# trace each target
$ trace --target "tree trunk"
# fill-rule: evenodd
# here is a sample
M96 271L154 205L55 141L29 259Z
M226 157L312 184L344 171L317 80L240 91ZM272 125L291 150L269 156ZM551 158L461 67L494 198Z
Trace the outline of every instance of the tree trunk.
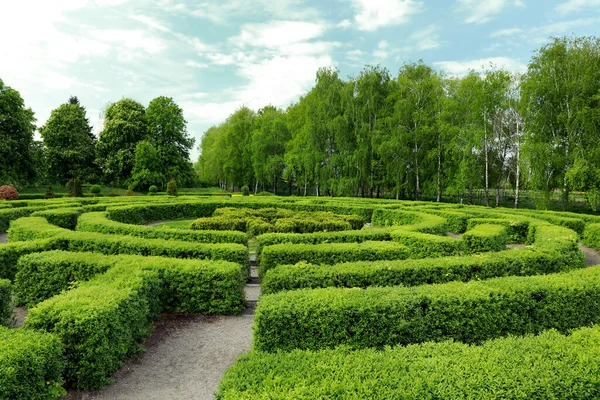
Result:
M520 144L519 142L517 149L517 157L516 176L515 197L514 208L518 208L519 206L520 176Z
M259 183L257 179L255 186L255 194L259 193L258 192L258 189Z
M307 188L308 182L307 175L305 175L304 193L303 196L306 197L307 195Z
M487 128L484 128L484 141L485 163L485 197L486 207L489 207L489 157L488 153L487 136Z
M436 200L437 202L441 202L442 193L441 178L441 151L438 150L438 156L437 181L437 196Z

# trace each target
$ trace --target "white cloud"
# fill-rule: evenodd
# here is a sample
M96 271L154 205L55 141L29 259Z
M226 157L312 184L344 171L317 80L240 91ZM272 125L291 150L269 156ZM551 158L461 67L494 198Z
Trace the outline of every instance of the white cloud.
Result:
M336 24L336 27L342 29L347 29L351 27L352 27L352 23L349 19L345 19Z
M596 8L600 7L600 0L569 0L556 6L555 9L559 14L565 15L570 13L582 11L588 8Z
M242 26L241 33L237 36L230 39L231 42L244 47L251 46L255 47L280 48L293 44L301 43L322 36L326 30L323 24L310 22L290 21L270 21L270 22L259 24L246 24Z
M195 61L191 60L187 60L184 65L193 68L202 69L208 67L208 64Z
M414 47L417 51L421 51L432 50L440 47L439 38L439 27L435 25L429 25L423 29L415 32L409 37L409 41Z
M479 71L484 71L488 69L501 68L511 71L524 73L527 69L527 65L516 59L505 57L490 57L490 58L462 61L451 61L433 62L434 66L451 75L458 76L465 76L470 70Z
M357 61L363 58L366 54L365 52L359 49L356 49L348 51L345 53L347 58L353 61Z
M414 0L352 0L352 5L356 13L354 18L359 30L368 31L374 31L382 27L402 24L408 22L410 16L422 11L424 7L422 2Z
M572 20L567 20L553 23L549 23L539 27L523 28L509 28L496 31L489 35L490 37L497 38L503 38L510 44L518 43L530 45L539 45L548 42L549 37L553 37L563 35L568 35L583 27L597 25L600 21L600 17L593 17L591 18L584 18ZM501 46L498 42L495 47Z
M524 30L520 28L507 28L505 29L498 30L489 35L491 36L489 37L494 37L513 36L519 34L523 34Z
M524 7L522 0L458 0L459 10L466 13L465 23L471 23L480 24L488 22L496 15L502 12L508 6L512 5L520 7Z

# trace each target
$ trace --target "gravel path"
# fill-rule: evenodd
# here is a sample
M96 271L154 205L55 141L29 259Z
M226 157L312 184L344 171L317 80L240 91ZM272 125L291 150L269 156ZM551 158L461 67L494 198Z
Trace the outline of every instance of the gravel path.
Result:
M580 250L584 253L586 266L592 266L600 264L600 253L596 249L579 244L579 246Z
M125 365L113 375L114 383L100 390L84 392L70 391L65 400L155 400L172 399L183 400L192 399L197 400L212 399L225 372L241 353L250 350L252 342L252 327L254 319L254 308L260 294L260 286L257 282L257 270L255 261L251 261L251 283L247 284L245 291L249 307L240 316L220 316L210 317L194 315L172 314L163 314L156 324L154 333L144 345L145 351L125 361Z
M4 244L8 243L8 234L6 233L0 233L0 244Z

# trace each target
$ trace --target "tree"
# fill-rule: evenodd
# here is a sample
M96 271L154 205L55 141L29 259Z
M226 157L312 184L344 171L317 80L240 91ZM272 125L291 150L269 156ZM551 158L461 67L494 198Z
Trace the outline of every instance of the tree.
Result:
M135 160L135 150L138 142L148 138L145 109L142 105L134 100L126 98L109 105L104 114L104 126L96 146L97 154L97 163L101 168L104 181L108 183L122 184L130 178Z
M16 185L32 179L36 174L32 151L34 145L33 136L35 128L35 120L33 111L29 108L25 108L24 100L20 96L19 92L9 87L0 79L0 180L2 184L11 184Z
M596 179L588 180L580 178L600 175L596 170L598 165L598 146L597 135L599 124L597 109L599 104L598 94L600 89L600 38L556 38L549 44L542 47L532 59L522 85L522 99L527 125L527 145L535 157L531 159L535 186L547 193L556 188L561 188L564 207L568 201L571 189L589 190L600 187L600 183Z
M163 186L166 178L162 172L163 168L162 168L160 156L151 143L147 141L141 141L136 145L135 158L135 162L132 174L133 187L136 188L140 187L146 189L153 185Z
M162 96L156 98L151 101L146 111L146 118L148 129L148 139L156 149L159 159L160 172L165 176L172 176L181 184L191 183L190 181L194 175L192 168L189 162L189 152L193 147L195 140L188 135L187 128L187 123L183 115L183 110L174 102L172 98Z
M96 139L92 132L92 128L86 116L86 109L81 106L77 97L71 97L68 102L53 110L49 119L40 131L46 151L46 159L49 177L58 182L63 183L77 175L88 181L93 180L97 175L97 167L95 163L95 151Z

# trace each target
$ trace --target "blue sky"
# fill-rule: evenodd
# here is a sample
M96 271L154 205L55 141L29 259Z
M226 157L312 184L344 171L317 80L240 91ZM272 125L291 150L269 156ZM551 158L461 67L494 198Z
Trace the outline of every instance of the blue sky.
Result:
M532 53L552 36L597 34L600 21L600 0L321 0L224 0L220 1L140 0L0 0L0 79L20 92L42 126L52 110L73 95L80 97L97 134L102 128L101 111L109 103L129 96L146 105L156 96L171 96L184 109L190 134L199 140L207 128L222 121L242 104L257 109L268 104L285 107L313 86L316 70L324 65L337 67L343 77L358 73L365 64L382 64L395 75L403 62L422 60L449 74L459 75L490 63L516 71L524 72ZM191 155L197 158L196 148Z

